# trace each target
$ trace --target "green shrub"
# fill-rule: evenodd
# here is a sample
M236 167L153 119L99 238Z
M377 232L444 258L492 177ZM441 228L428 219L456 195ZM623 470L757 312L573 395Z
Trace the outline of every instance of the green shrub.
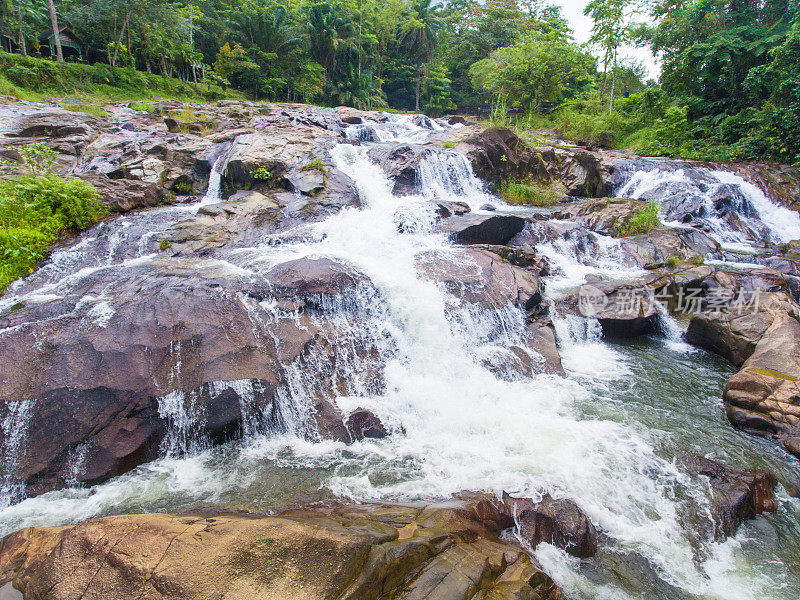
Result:
M554 206L564 199L566 192L565 186L560 181L553 181L548 183L532 182L527 183L515 182L507 182L503 187L501 193L502 198L509 204L542 207Z
M623 237L642 234L647 232L660 226L661 222L659 216L659 205L654 202L649 202L635 213L624 223L618 226L613 232L615 237Z
M678 267L681 263L681 259L678 255L673 255L668 258L665 264L668 268L674 269Z
M92 185L79 179L62 177L48 172L49 153L42 148L29 147L22 150L23 155L32 159L26 161L28 172L0 180L0 292L12 281L31 272L45 258L51 246L65 230L79 231L89 227L109 212L99 201L99 195Z
M121 67L111 68L108 64L58 63L43 59L0 51L0 93L27 100L37 100L48 95L60 97L77 95L112 100L134 99L162 97L188 100L195 99L214 100L232 97L244 97L241 93L226 91L218 85L201 83L196 86L178 79L141 72L131 67ZM88 110L96 110L87 102Z
M453 148L456 146L455 142L449 141L445 141L447 142L443 142L442 147L447 148Z
M273 176L272 172L267 169L262 167L252 170L250 174L253 179L263 181L267 181L271 180Z
M171 242L167 239L166 238L162 238L159 243L159 248L161 251L165 251L171 248L172 246Z

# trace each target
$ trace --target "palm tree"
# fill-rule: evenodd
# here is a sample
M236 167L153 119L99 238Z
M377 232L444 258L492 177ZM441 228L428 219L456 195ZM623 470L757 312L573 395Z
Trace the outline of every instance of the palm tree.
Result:
M400 44L406 48L414 62L416 71L415 84L415 110L419 111L420 90L422 77L422 65L431 59L438 41L438 32L442 26L441 20L437 18L436 11L440 8L440 4L431 5L432 0L414 0L408 20L401 29L399 38Z
M247 46L254 45L266 53L284 56L289 52L302 44L302 39L294 37L286 8L281 5L262 8L256 12L242 12L236 14L229 24L239 42Z
M335 62L337 53L344 47L354 44L352 23L339 16L336 6L325 1L311 6L308 12L308 18L306 28L308 37L309 51L313 59L324 67L327 78Z
M55 5L53 0L48 0L48 6L51 23L57 55L58 62L63 62L63 54L60 39L60 35L56 11Z

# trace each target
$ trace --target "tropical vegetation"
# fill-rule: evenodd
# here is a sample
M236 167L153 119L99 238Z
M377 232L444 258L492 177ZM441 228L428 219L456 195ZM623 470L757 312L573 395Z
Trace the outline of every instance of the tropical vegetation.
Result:
M25 93L85 94L107 86L109 95L189 97L215 98L238 93L257 99L421 111L436 115L452 111L477 114L531 135L536 130L555 129L561 136L590 144L630 149L644 154L706 159L761 159L800 163L800 0L590 0L584 9L594 26L585 45L577 42L558 6L543 0L279 0L0 0L0 92L24 97ZM623 47L648 46L663 69L659 80L652 79L643 65L623 58Z

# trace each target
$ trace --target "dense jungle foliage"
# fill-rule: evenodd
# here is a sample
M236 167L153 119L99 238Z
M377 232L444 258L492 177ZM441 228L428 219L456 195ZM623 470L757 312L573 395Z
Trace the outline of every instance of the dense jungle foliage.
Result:
M566 137L602 146L627 148L644 154L706 159L761 159L800 163L800 0L592 0L585 8L594 25L589 44L578 44L559 8L543 0L452 0L437 5L436 0L181 0L0 0L0 23L4 53L0 57L0 92L19 95L30 89L65 94L84 91L86 81L112 85L121 80L132 94L137 86L150 86L155 94L191 96L192 90L209 99L239 90L252 98L421 111L434 115L457 111L482 115L525 132L553 128ZM630 45L649 46L664 70L659 81L648 80L644 66L620 59L620 49ZM59 55L69 64L58 66L59 48L47 38L56 26L66 42ZM72 62L83 62L93 70L79 70ZM24 59L21 54L45 57L49 60Z

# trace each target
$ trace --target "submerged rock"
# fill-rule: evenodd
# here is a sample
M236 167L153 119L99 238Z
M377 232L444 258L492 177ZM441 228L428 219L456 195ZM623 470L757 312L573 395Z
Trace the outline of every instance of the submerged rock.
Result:
M501 541L488 530L478 536L456 510L436 507L369 506L343 507L332 510L301 510L266 516L243 514L136 515L104 518L68 527L26 529L6 537L0 544L0 584L10 581L28 597L71 600L79 596L85 600L127 600L138 597L160 600L185 600L222 597L233 600L257 598L311 600L334 598L345 600L377 600L388 597L415 600L476 598L502 600L557 600L561 592L517 544Z
M370 411L363 409L359 409L350 414L347 420L346 427L351 436L355 440L360 440L365 438L378 439L383 438L388 436L388 432L379 418Z
M529 500L521 500L508 497L504 497L505 504L513 507L515 519L519 526L519 532L523 539L535 548L539 543L545 542L563 549L568 553L579 558L589 558L597 552L597 531L584 512L571 499L554 499L548 494L540 501L535 503Z

